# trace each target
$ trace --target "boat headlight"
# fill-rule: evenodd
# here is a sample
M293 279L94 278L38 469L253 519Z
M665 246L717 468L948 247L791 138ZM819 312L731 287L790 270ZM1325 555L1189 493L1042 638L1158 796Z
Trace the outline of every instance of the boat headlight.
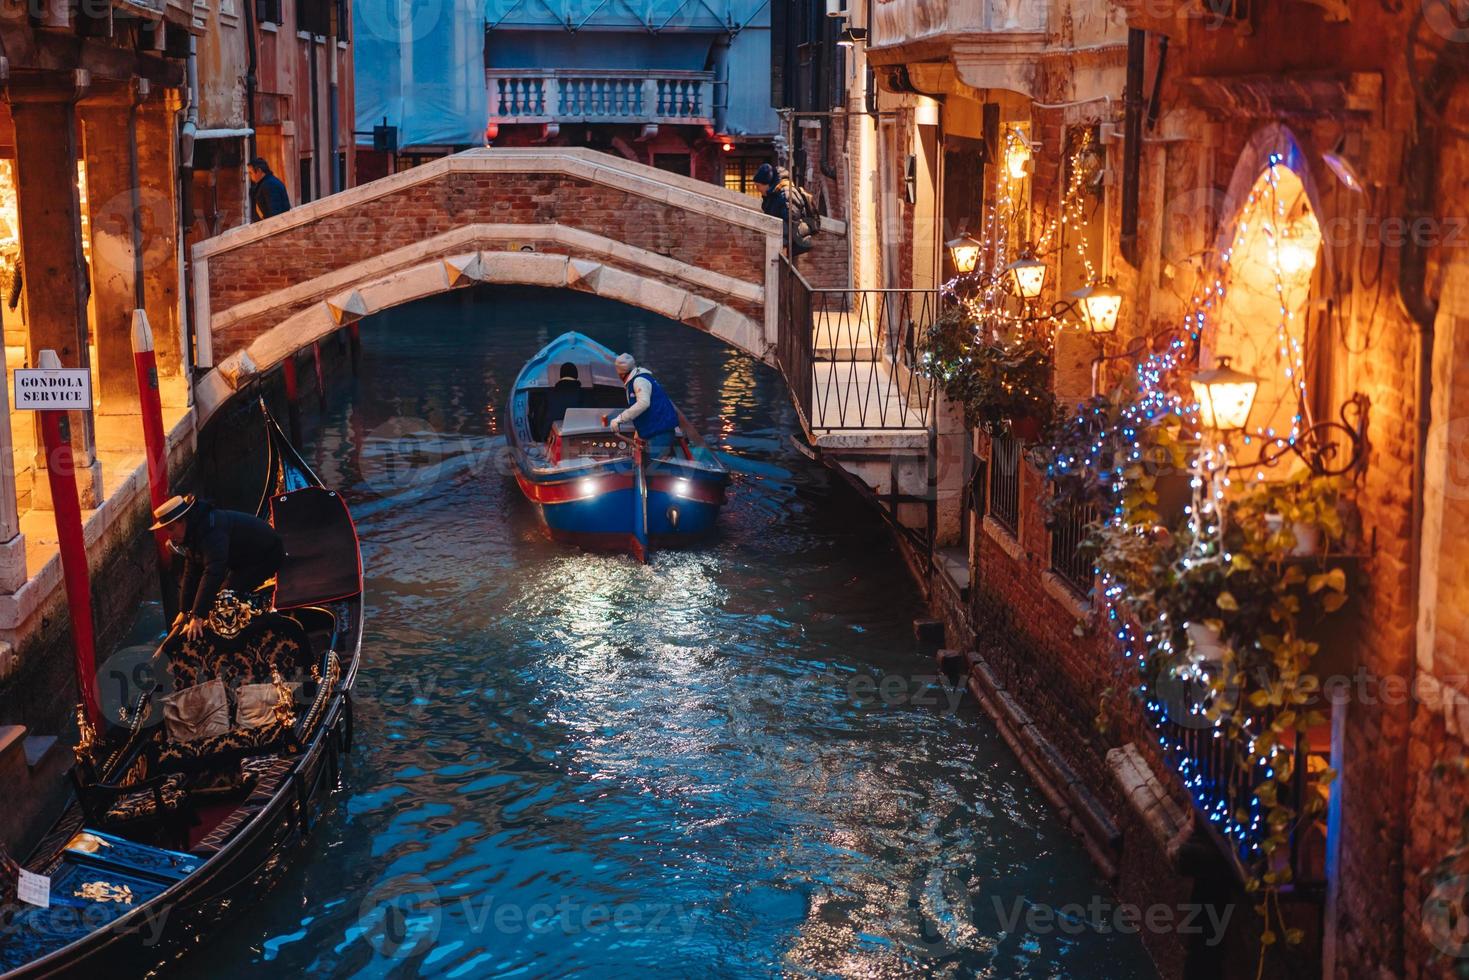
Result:
M677 479L673 485L673 491L676 495L687 498L691 493L691 482L687 479Z
M598 491L598 483L595 479L589 478L584 478L578 482L578 488L581 496L586 497L595 496Z

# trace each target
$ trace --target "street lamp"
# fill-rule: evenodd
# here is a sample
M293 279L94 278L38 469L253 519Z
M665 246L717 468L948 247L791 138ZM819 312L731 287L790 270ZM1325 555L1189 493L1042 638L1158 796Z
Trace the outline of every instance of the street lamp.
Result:
M1115 332L1124 296L1108 279L1099 283L1095 282L1070 294L1080 311L1084 323L1089 331L1094 334L1109 334Z
M1042 293L1047 273L1047 265L1035 256L1033 249L1027 247L1022 253L1021 258L1007 266L1006 270L1010 275L1016 291L1021 298L1028 301L1038 298Z
M1006 165L1010 178L1015 181L1022 180L1027 176L1032 155L1030 144L1019 130L1011 130L1012 137L1009 141L1006 150Z
M950 254L954 266L957 272L962 275L967 275L973 272L977 265L982 247L980 242L967 233L961 235L947 242L946 247Z
M1236 370L1230 366L1230 357L1218 357L1218 366L1213 369L1196 373L1189 381L1198 404L1201 422L1206 427L1221 433L1243 430L1246 426L1259 384L1259 378Z

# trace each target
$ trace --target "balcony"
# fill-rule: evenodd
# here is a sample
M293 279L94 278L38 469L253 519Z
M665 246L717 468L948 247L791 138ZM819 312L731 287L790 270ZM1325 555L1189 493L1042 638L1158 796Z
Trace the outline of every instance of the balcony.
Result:
M894 0L873 4L869 58L875 66L908 64L951 61L962 80L971 87L1007 89L1034 96L1036 64L1045 51L1051 0Z
M528 69L486 72L490 122L499 124L606 123L712 125L712 99L714 76L712 72L683 72L611 71L598 73Z
M903 45L947 35L1042 35L1046 32L1049 4L1033 0L892 0L873 5L872 48L881 48Z

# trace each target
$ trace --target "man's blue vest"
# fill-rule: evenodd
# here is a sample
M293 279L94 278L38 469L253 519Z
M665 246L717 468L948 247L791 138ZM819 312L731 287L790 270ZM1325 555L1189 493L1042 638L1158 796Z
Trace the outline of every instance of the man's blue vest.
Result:
M673 404L657 380L648 371L640 369L627 378L624 385L629 405L633 405L637 401L634 386L635 380L640 377L649 381L651 388L649 407L633 420L638 435L644 439L674 430L679 424L677 412Z

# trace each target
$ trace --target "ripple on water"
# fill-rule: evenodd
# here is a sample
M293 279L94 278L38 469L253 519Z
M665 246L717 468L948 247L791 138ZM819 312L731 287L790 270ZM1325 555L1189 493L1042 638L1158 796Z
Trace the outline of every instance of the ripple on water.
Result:
M255 976L262 963L281 973L338 976L843 976L1140 977L1154 975L1134 936L1031 934L1005 927L1014 902L1057 906L1108 894L990 728L966 701L937 681L910 639L919 601L877 522L789 444L797 425L777 374L679 325L587 297L506 289L418 304L364 321L361 378L339 390L305 448L326 477L347 490L364 544L371 617L357 694L357 742L335 810L318 824L300 859L266 898L240 911L204 956L184 961L179 974ZM503 439L495 428L507 386L526 357L552 336L572 327L644 357L733 464L735 480L718 538L703 550L658 554L650 567L552 544L500 466Z

